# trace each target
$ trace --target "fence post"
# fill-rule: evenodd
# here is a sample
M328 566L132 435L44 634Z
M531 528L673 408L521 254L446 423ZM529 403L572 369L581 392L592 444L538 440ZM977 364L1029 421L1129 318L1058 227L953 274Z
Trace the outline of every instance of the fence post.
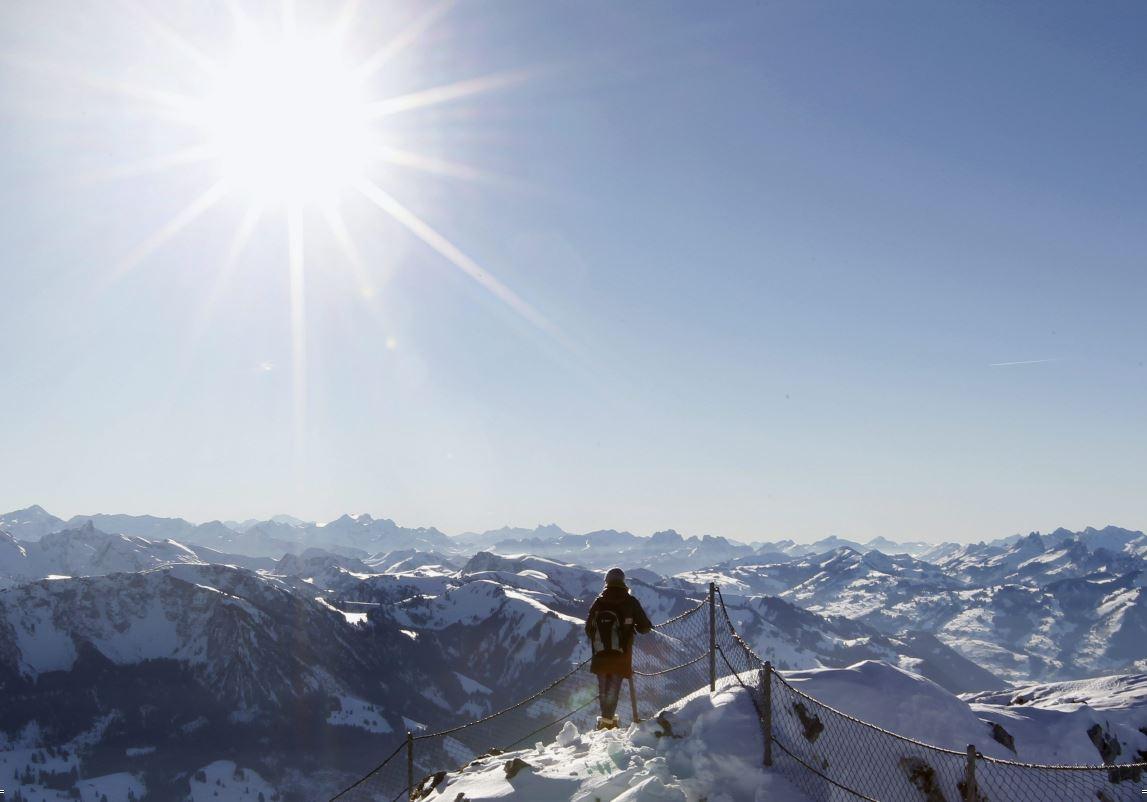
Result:
M974 744L967 745L967 757L965 774L964 793L964 802L978 802L979 797L975 774L975 764L977 755L977 751Z
M773 668L770 661L766 661L762 673L763 697L763 728L765 745L764 750L764 765L768 767L773 765L772 744L772 693L771 688Z
M406 737L407 755L407 775L408 799L413 799L414 789L414 740L413 733L409 730Z
M631 703L632 723L638 723L642 720L639 717L634 679L631 675L628 679L630 693Z
M716 613L715 606L716 584L712 582L709 585L709 658L710 692L714 692L716 683Z

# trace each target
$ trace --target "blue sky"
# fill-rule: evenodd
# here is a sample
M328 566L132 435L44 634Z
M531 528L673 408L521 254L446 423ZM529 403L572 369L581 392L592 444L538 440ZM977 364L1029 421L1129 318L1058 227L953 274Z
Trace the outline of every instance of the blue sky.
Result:
M216 279L249 202L229 194L127 271L116 267L213 182L212 161L114 178L107 171L195 144L196 132L162 119L150 101L106 88L112 83L195 96L206 91L193 60L149 18L222 63L232 46L223 4L159 3L134 16L127 7L46 2L0 9L0 443L0 508L39 503L60 515L105 511L182 515L195 520L288 513L319 520L359 510L452 532L554 521L575 532L606 527L739 537L976 539L1057 526L1147 525L1147 219L1146 9L1140 4L740 3L458 3L373 79L375 99L513 70L527 80L385 119L381 136L424 155L482 170L482 181L381 166L369 176L530 305L547 323L540 329L354 191L339 203L364 269L357 275L316 209L304 207L306 360L296 371L284 212L269 208L223 286ZM365 4L345 48L351 61L387 42L426 6ZM331 7L298 3L299 28L329 21ZM277 11L244 5L256 23L275 30Z

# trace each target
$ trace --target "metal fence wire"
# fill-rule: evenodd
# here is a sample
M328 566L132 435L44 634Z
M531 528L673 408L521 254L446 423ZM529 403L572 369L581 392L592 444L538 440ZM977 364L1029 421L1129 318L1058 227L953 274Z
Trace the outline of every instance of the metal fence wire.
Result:
M787 777L813 801L871 800L875 802L1124 802L1147 799L1140 791L1147 782L1147 764L1060 766L1018 763L984 756L971 747L966 752L937 747L877 727L829 706L789 684L740 637L717 586L712 585L708 598L634 642L634 683L623 689L618 713L639 720L656 716L664 707L688 696L739 684L748 692L762 725L762 762ZM433 733L410 734L372 771L331 799L346 802L395 802L427 796L448 773L478 761L497 759L501 753L552 740L568 720L584 731L597 717L597 682L586 661L519 702L481 719Z

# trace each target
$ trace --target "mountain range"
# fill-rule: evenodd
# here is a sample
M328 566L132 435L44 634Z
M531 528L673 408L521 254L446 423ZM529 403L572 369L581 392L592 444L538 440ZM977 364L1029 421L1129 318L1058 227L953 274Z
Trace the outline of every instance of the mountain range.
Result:
M61 792L91 778L156 799L184 799L203 777L248 771L288 799L317 799L354 776L408 729L436 728L487 713L530 692L587 656L582 620L607 565L625 566L631 588L656 622L694 607L716 581L735 626L752 648L782 670L841 669L868 660L894 666L957 694L1005 694L1014 685L1147 671L1146 536L1117 527L1011 537L980 544L855 544L832 538L811 546L784 541L752 544L665 532L646 538L612 530L576 536L553 526L450 537L433 528L406 529L387 519L347 515L323 525L289 519L199 524L147 516L92 515L63 520L33 507L0 516L0 695L0 774Z

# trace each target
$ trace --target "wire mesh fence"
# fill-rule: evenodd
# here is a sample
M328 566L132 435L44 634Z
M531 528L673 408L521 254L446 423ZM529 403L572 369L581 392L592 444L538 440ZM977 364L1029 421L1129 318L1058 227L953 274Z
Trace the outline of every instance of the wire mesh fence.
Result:
M762 720L762 731L773 766L814 801L859 800L887 802L1078 802L1127 802L1146 799L1142 791L1147 774L1147 764L1084 766L1055 766L1021 763L986 757L973 748L960 751L934 746L891 732L837 710L789 684L752 650L737 632L721 597L717 596L722 622L716 631L715 646L728 672L748 690Z
M1142 789L1147 789L1147 763L1100 766L1054 766L1013 762L981 756L977 758L975 773L979 796L972 797L977 801L1041 799L1051 802L1074 802L1078 800L1095 800L1099 802L1127 802L1147 799Z
M640 720L653 717L671 703L718 688L740 685L751 699L762 725L762 762L785 776L812 801L868 800L879 802L1126 802L1147 798L1140 790L1147 784L1147 764L1084 766L1054 766L1014 762L983 756L971 747L965 751L937 747L885 730L827 705L787 682L753 651L737 631L718 589L714 587L708 599L635 640L633 681L624 690L618 713ZM553 740L568 720L583 730L593 724L598 712L597 681L585 661L537 692L487 717L434 733L410 735L379 766L332 799L357 802L394 802L427 794L450 772L476 761L495 759L503 752Z

